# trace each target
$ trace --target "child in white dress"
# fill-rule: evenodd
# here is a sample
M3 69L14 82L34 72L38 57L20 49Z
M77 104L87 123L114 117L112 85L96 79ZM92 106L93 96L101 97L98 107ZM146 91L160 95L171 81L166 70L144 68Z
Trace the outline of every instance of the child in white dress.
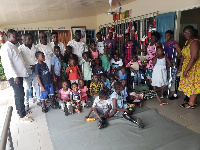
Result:
M154 89L154 91L156 91L156 87L160 87L161 89L161 98L163 98L164 87L165 88L167 84L168 86L167 75L167 67L171 67L172 66L171 62L168 57L164 55L164 51L162 47L160 46L159 45L156 49L156 56L154 57L152 62L154 66L153 70L152 79L152 85ZM167 65L166 67L166 63L167 61Z

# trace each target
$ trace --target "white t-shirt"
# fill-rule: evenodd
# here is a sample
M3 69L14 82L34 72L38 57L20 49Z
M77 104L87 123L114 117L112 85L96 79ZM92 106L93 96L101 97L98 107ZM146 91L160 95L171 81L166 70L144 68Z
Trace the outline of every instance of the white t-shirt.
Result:
M79 42L75 41L75 39L74 39L70 41L69 41L67 45L72 47L72 53L77 55L79 60L83 59L82 58L82 54L87 51L88 51L87 47L84 45L86 44L80 41Z
M121 58L117 61L116 61L112 58L110 62L112 67L113 68L117 68L123 66L123 63Z
M28 74L32 74L31 65L34 65L38 62L35 56L35 53L39 50L34 46L36 45L32 45L31 49L30 49L26 46L23 44L18 47L19 51L21 54L25 63L28 73Z
M66 50L64 44L60 42L58 42L58 46L60 47L61 54L64 56ZM52 43L49 43L53 50L54 50L54 46L55 46L54 42L50 42Z
M96 42L96 47L100 54L103 54L104 52L104 41L100 42Z
M8 41L1 47L1 59L2 65L4 69L4 73L5 73L7 79L19 77L27 77L28 75L28 74L23 58L19 52L18 48L12 43Z
M47 65L49 69L50 73L51 71L51 59L53 56L53 50L49 44L45 45L41 44L37 44L36 47L39 51L43 52L45 56L45 61L44 61Z
M99 114L103 114L101 115L106 114L104 113L108 110L110 103L109 99L107 100L102 100L102 102L99 98L99 96L97 96L94 101L92 107L97 109Z

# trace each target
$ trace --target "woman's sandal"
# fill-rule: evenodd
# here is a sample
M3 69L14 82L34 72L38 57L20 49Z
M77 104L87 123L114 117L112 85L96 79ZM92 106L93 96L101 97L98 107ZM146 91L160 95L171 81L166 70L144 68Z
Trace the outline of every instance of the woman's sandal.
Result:
M47 106L43 107L42 108L42 112L47 113L48 111L49 110L45 107Z
M195 107L195 105L190 105L187 103L182 103L184 104L179 105L180 107L190 109L194 109ZM189 107L184 106L187 104L188 106Z

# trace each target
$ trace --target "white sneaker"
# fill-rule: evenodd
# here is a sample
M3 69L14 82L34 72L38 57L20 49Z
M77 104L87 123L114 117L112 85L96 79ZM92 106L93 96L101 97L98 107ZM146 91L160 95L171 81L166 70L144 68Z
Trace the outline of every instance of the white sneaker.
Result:
M33 122L34 120L32 118L25 116L22 118L20 118L20 121L25 122Z
M162 94L160 98L163 99L164 97Z

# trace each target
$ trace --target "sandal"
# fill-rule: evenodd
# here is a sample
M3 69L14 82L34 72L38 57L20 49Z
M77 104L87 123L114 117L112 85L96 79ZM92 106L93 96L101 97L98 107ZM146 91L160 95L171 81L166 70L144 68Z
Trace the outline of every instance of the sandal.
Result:
M99 128L100 129L105 128L108 124L107 125L106 121L99 121L98 129Z
M45 107L47 106L43 107L42 108L42 112L47 113L48 111L49 110Z
M184 104L179 105L180 107L190 109L194 109L195 107L195 105L189 105L188 103L182 103ZM186 108L186 104L189 106L187 107Z

